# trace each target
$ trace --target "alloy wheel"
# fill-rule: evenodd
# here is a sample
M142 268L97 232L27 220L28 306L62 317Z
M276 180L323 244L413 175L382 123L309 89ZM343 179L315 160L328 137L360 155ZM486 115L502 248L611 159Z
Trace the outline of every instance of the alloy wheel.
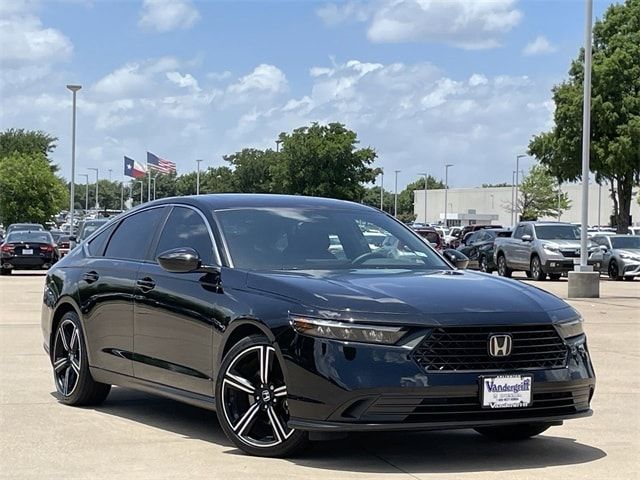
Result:
M70 396L74 391L78 383L80 377L81 363L81 348L80 333L77 327L72 321L67 319L62 321L58 327L54 343L53 356L52 355L54 374L57 388L60 394L66 397Z
M242 442L257 448L267 448L277 446L291 437L295 430L287 427L289 416L287 401L287 391L282 372L273 347L266 345L255 345L240 351L227 368L222 379L221 394L223 413L232 431Z
M487 260L485 256L482 256L480 259L480 271L487 273L488 273L488 269Z
M620 278L619 275L619 269L616 261L612 261L609 265L609 270L608 272L611 279L617 280Z

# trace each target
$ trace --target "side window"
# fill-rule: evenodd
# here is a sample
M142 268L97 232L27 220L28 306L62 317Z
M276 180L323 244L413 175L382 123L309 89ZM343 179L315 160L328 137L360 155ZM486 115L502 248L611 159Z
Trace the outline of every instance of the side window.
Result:
M514 233L513 238L520 239L521 239L523 234L524 234L524 225L518 225Z
M103 232L99 234L88 243L88 250L90 255L95 257L99 256L103 256L105 246L111 234L114 231L116 223L106 228Z
M524 234L529 235L533 238L535 238L533 226L529 224L526 224L524 227Z
M128 217L121 221L111 238L105 252L105 257L114 258L136 260L143 260L145 259L155 232L159 223L163 217L164 208L155 208L139 212Z
M175 207L170 214L165 225L159 240L154 257L154 259L161 253L171 249L183 247L190 247L197 251L204 265L212 265L216 264L213 253L213 247L207 226L205 222L197 212L189 208L179 207Z

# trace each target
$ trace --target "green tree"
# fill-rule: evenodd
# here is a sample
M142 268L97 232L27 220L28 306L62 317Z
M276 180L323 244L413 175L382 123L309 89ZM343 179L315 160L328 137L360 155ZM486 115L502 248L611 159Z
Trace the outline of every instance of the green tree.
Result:
M272 192L327 197L358 201L364 194L364 184L373 182L375 178L375 170L370 167L377 155L372 148L357 148L358 142L356 133L346 128L343 124L335 123L323 125L314 122L311 126L295 129L291 134L281 133L279 139L282 143L282 148L277 157L277 162L270 168L273 181Z
M201 177L201 193L218 193L241 192L246 192L237 187L236 173L226 166L208 168Z
M68 195L63 182L53 173L47 160L41 153L31 154L19 153L16 151L0 158L0 218L7 224L18 222L26 222L43 223L49 220L52 215L56 214L65 207L68 201Z
M507 187L511 187L512 185L506 182L503 182L499 183L494 183L496 184L488 183L484 183L482 184L482 188L492 188Z
M13 153L18 153L28 155L40 154L50 162L52 161L48 156L56 147L56 142L58 139L42 131L35 131L12 128L0 133L0 158L3 158ZM52 164L51 167L55 173L58 169L58 167Z
M233 186L235 191L246 193L267 193L271 192L273 186L271 172L278 160L278 153L269 149L265 151L254 149L245 149L230 155L224 156L225 160L230 163L233 168Z
M521 220L536 220L541 217L558 216L570 206L570 202L566 193L561 193L557 180L553 178L546 166L540 165L534 165L521 183L518 204L518 210L521 216Z
M624 3L611 5L607 10L602 20L596 21L593 33L593 62L590 170L596 173L596 179L599 183L605 178L611 185L611 192L614 203L614 215L619 232L626 232L630 222L630 210L633 187L640 182L640 0L628 0ZM570 67L568 80L553 88L553 98L556 106L554 116L555 126L552 130L533 137L529 145L529 152L550 168L553 176L563 181L575 180L581 177L582 104L584 69L584 49Z

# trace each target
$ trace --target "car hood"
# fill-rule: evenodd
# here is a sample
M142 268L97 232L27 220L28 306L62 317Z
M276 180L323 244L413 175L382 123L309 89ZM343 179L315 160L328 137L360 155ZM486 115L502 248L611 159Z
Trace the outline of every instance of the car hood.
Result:
M581 247L580 240L563 240L559 239L557 240L540 240L543 242L549 244L553 244L557 245L560 249L574 249L572 248L578 249ZM587 245L589 249L595 245L592 241L588 240Z
M640 249L631 249L627 248L625 249L614 249L615 253L619 255L621 254L625 254L629 255L636 256L640 255Z
M419 322L428 319L459 321L464 318L470 322L477 321L484 323L490 320L499 323L504 319L513 319L516 313L519 321L549 319L548 312L570 308L564 301L544 291L517 281L475 272L464 271L352 270L337 272L316 271L278 272L250 272L247 277L247 286L254 290L266 292L293 300L303 306L304 311L330 317L348 315L354 318L370 314L381 320L399 316Z

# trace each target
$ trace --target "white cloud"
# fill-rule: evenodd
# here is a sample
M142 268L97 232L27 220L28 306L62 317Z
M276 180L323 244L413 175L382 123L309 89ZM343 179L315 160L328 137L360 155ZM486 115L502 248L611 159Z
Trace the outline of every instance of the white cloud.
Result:
M242 77L235 83L229 87L229 91L233 93L243 93L251 91L261 91L269 93L278 93L284 91L287 87L287 79L283 72L275 66L266 64L260 64L249 74Z
M468 83L471 87L481 86L482 85L486 85L488 82L488 78L484 75L475 73L469 78Z
M198 11L190 0L144 0L140 16L139 26L146 29L154 30L158 32L166 32L179 29L187 29L191 27L200 19L200 15Z
M39 18L30 14L24 15L12 15L0 19L0 60L5 64L18 64L43 62L48 64L69 59L73 51L73 47L69 39L58 30L44 27Z
M92 87L95 92L110 97L120 98L139 94L148 90L151 86L151 82L148 76L142 71L138 63L130 63L118 69L102 78Z
M541 35L533 40L524 47L523 51L523 55L528 56L540 55L549 54L554 52L558 49L552 44L551 44L547 38Z
M180 73L175 71L165 73L168 80L182 88L188 88L198 93L201 90L196 79L190 74L181 75Z
M334 25L353 18L369 22L367 35L370 40L377 43L420 42L432 42L443 43L466 49L485 49L499 46L502 35L520 23L523 14L515 7L516 0L494 0L490 1L462 0L435 1L431 0L379 0L366 8L361 5L349 2L341 5L327 4L316 12L327 25Z

